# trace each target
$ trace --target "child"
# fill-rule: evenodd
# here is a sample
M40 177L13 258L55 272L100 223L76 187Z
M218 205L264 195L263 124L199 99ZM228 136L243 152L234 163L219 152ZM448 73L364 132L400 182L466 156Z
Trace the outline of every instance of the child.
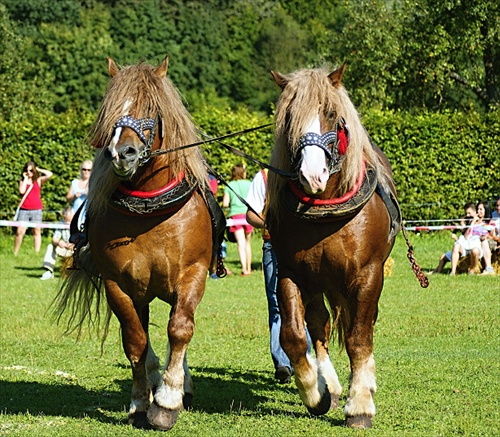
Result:
M463 228L462 230L462 234L465 234L468 225L476 218L477 212L475 204L471 202L467 202L464 207L465 215L462 219L460 223ZM443 269L446 264L452 260L453 250L450 250L440 256L439 265L432 271L428 274L442 273ZM452 234L452 237L455 241L453 249L456 250L457 250L460 256L465 256L467 251L461 244L464 240L464 236L462 235L458 238L456 234Z

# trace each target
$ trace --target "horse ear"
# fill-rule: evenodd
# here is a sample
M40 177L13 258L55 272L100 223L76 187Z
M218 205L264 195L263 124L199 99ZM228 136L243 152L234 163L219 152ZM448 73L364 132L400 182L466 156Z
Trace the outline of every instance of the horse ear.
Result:
M166 75L168 67L168 63L169 59L167 55L162 62L160 66L155 69L155 74L159 77L164 78Z
M343 75L347 67L347 63L345 61L344 64L339 68L334 71L328 76L331 81L333 86L337 87L341 85Z
M283 75L277 72L271 71L271 75L272 75L275 82L282 90L284 89L288 82L288 79Z
M115 62L111 57L107 57L108 67L108 71L111 77L114 77L119 71L119 70Z

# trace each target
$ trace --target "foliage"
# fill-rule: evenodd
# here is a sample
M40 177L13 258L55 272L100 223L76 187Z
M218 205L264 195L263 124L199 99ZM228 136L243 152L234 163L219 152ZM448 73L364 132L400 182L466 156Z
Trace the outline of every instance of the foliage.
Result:
M18 182L21 177L22 167L26 162L31 160L35 162L37 166L53 171L54 177L43 185L42 194L45 210L59 211L66 203L65 197L72 179L78 177L78 169L81 162L85 159L93 159L93 151L86 145L84 140L93 120L90 114L71 112L60 114L47 114L34 112L25 118L22 123L13 123L0 119L0 142L2 146L2 153L0 159L0 175L2 190L2 195L0 199L0 208L3 218L11 218L20 200L18 189Z
M449 436L493 436L498 434L498 395L500 378L497 277L432 275L429 289L421 289L408 264L404 242L398 238L392 254L395 261L392 276L386 278L375 329L375 353L378 391L375 399L377 411L373 429L367 431L370 437ZM134 430L126 421L131 389L131 368L123 352L116 318L102 354L99 336L83 336L76 342L74 336L63 336L64 327L52 323L47 309L59 285L58 280L40 281L42 254L34 255L30 236L26 236L18 257L12 257L13 236L0 236L0 280L1 286L0 335L0 434L19 437L152 436L151 431ZM302 404L294 384L280 385L275 382L269 348L266 300L260 263L260 238L253 238L254 275L244 277L236 275L207 283L207 291L196 312L196 329L189 348L188 357L194 383L193 408L183 412L169 436L226 437L247 436L252 437L285 436L360 436L360 431L343 428L343 408L339 408L321 417L311 416ZM417 258L425 269L432 269L453 240L445 233L411 235ZM166 329L169 305L155 300L151 306L150 342L163 363L166 347ZM348 357L332 343L330 353L344 391L341 401L343 407L349 373ZM228 246L228 265L234 272L239 267L236 245Z
M3 217L11 215L19 199L16 187L20 169L30 156L57 174L43 189L47 210L58 210L63 206L65 191L81 160L93 154L83 142L108 80L105 59L109 54L122 66L144 60L155 64L169 54L169 77L181 90L198 125L209 135L214 136L268 123L279 93L269 74L270 69L285 73L303 67L349 62L345 84L357 106L364 110L369 131L394 164L396 179L406 218L455 217L464 201L498 196L498 113L499 73L499 3L494 0L453 1L411 0L392 2L381 0L340 0L326 7L322 0L294 1L160 0L132 0L0 0L0 108L1 186L0 213ZM271 129L227 140L232 145L265 162L272 146ZM203 147L210 163L226 177L232 165L242 160L215 143ZM247 161L249 178L259 167Z
M371 111L366 114L365 123L374 143L380 146L391 162L399 198L403 208L404 218L409 219L434 219L457 218L462 214L462 207L467 201L492 200L500 194L500 166L498 145L500 141L500 114L497 110L483 116L471 112L437 113L423 112L418 115L408 113Z
M399 95L398 108L410 102L413 106L421 100L422 105L429 108L458 107L467 107L475 103L477 107L487 108L500 105L500 4L495 0L446 1L436 0L425 0L421 3L408 0L403 3L401 30L401 58L398 66L407 76L406 80L399 84Z
M51 2L42 0L2 0L0 31L4 40L0 47L0 58L7 66L16 63L16 74L3 76L8 88L18 89L21 83L32 84L42 96L37 106L63 112L70 108L96 110L106 78L104 60L107 55L124 65L141 61L158 62L166 55L170 56L170 75L184 93L195 91L199 94L215 91L216 95L258 110L271 112L270 103L275 101L277 93L268 75L269 69L286 73L299 68L329 64L333 67L347 61L351 67L347 82L357 106L410 110L414 108L486 110L499 104L499 84L500 8L496 0L447 1L427 0L408 0L393 2L382 0L340 0L326 5L321 0L294 1L259 0L255 1L199 0L182 1L142 0L139 8L137 0L63 0ZM14 49L19 55L15 60L8 58ZM22 105L30 102L19 98ZM4 108L8 113L15 108Z
M500 192L498 145L500 141L500 115L498 110L485 114L453 112L438 113L424 112L418 115L408 113L373 110L365 114L364 121L374 143L381 147L391 162L405 219L441 219L458 217L465 201L493 200ZM12 215L19 201L17 182L25 162L32 158L40 166L52 170L55 175L43 188L44 209L55 211L62 209L66 202L65 197L71 179L77 176L77 169L82 160L92 158L93 152L85 143L85 137L94 118L94 114L73 112L61 114L32 114L21 123L11 123L0 119L0 144L4 144L0 164L0 188L3 194L0 200L0 210L4 218ZM271 117L254 113L245 108L231 109L227 101L219 99L214 107L201 98L190 109L200 131L212 138L273 122ZM268 163L274 140L272 126L268 128L229 138L223 142L262 162ZM247 174L250 179L261 167L251 160L237 156L218 143L214 142L201 146L209 164L226 179L230 177L232 165L243 162L248 166Z

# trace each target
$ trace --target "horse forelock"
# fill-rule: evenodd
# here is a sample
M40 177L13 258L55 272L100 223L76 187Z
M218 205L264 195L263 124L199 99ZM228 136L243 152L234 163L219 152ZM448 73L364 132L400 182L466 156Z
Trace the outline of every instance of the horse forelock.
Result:
M294 154L300 137L304 134L312 119L319 114L334 111L337 122L342 117L346 121L349 131L349 143L345 161L338 176L339 188L344 192L349 191L355 184L360 172L362 160L366 160L367 168L378 166L378 161L367 134L362 124L358 113L350 99L346 89L341 85L334 87L328 78L329 70L320 68L300 70L286 76L288 81L277 103L275 119L276 129L276 141L271 160L272 165L287 171L291 171L291 158ZM269 205L272 215L277 213L282 198L280 194L286 183L286 179L270 174L269 181L269 190L270 194Z
M89 192L90 211L98 212L103 209L119 182L118 178L113 173L111 164L105 160L102 152L109 142L113 133L115 123L123 116L128 114L136 118L155 118L159 116L161 120L161 128L156 129L163 134L161 149L173 149L180 146L196 142L199 140L194 123L184 105L180 94L168 77L160 77L155 74L155 67L142 63L125 67L110 80L97 117L90 134L90 145L101 149L97 152L93 169ZM175 175L185 170L187 177L203 186L206 184L206 173L200 148L190 148L184 150L168 153L156 158L164 161Z

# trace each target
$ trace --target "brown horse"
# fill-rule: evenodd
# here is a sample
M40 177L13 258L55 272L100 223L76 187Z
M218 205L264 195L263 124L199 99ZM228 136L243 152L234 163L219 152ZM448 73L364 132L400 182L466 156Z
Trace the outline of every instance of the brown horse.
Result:
M193 385L187 366L186 351L194 330L194 313L204 293L207 273L214 254L219 232L213 229L209 196L207 172L200 149L179 147L199 141L195 127L186 110L178 93L166 76L167 57L158 68L145 64L118 68L113 60L108 57L108 70L112 77L91 134L91 144L100 149L96 155L89 190L86 224L88 244L79 251L77 270L72 270L56 299L56 311L59 316L67 309L70 313L69 326L80 330L86 318L94 323L99 316L100 282L104 285L108 310L104 328L106 334L112 311L120 321L124 351L131 364L133 380L129 420L134 426L167 430L174 426L180 410L189 403L193 393ZM153 351L148 337L149 303L156 298L171 304L166 362L160 374L158 359Z
M328 352L331 329L331 317L324 298L328 301L340 344L346 348L350 360L351 376L345 411L347 425L356 428L370 427L375 413L373 397L376 390L373 332L384 277L383 268L393 246L395 235L399 229L400 213L395 197L390 165L379 149L373 146L341 81L346 65L331 73L322 69L301 70L286 76L273 72L273 77L282 90L276 109L276 142L271 161L274 167L296 173L297 180L288 181L275 174L269 176L267 220L278 261L278 298L282 319L280 341L292 364L301 399L311 413L319 415L338 405L342 389ZM309 331L316 354L316 359L308 352L305 325Z

